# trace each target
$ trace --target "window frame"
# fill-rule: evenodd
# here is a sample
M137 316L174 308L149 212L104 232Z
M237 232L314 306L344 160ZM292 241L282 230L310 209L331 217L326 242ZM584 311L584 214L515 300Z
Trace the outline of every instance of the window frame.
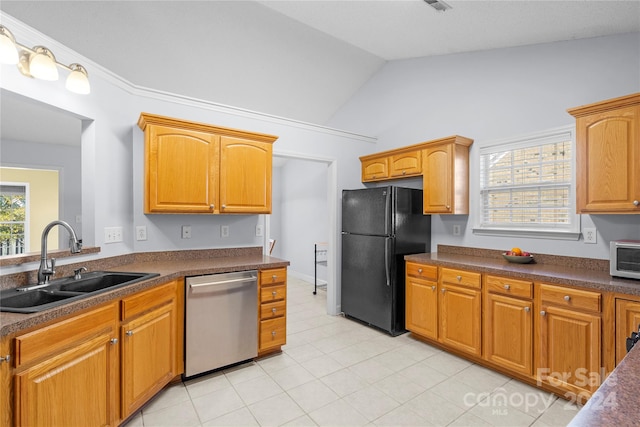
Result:
M565 240L579 240L581 233L581 218L576 209L576 157L575 126L565 126L521 136L490 141L480 145L478 159L478 175L477 186L474 190L478 197L478 203L474 204L475 208L474 215L476 219L472 230L474 234L488 236L518 237ZM483 173L482 168L482 155L501 151L507 151L550 143L566 138L570 139L572 157L570 162L571 168L571 179L569 185L569 214L570 223L569 227L548 227L538 226L529 228L520 226L488 226L482 224L483 204L481 177Z
M24 242L24 252L16 254L14 255L23 255L30 252L30 186L29 182L0 181L0 186L7 186L20 187L24 188L25 194L25 215L23 227L24 232L23 236Z

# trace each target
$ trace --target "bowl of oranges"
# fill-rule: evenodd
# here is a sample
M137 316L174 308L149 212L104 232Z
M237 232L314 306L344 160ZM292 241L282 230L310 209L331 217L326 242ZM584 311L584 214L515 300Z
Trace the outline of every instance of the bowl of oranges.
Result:
M524 264L529 263L533 260L533 256L528 252L524 251L517 247L515 247L508 251L504 252L502 255L508 262L515 263Z

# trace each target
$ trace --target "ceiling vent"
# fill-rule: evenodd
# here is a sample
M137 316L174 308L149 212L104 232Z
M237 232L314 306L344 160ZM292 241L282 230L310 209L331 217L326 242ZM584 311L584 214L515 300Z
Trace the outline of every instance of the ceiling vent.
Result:
M424 0L424 1L439 12L443 12L449 9L452 9L450 5L441 0Z

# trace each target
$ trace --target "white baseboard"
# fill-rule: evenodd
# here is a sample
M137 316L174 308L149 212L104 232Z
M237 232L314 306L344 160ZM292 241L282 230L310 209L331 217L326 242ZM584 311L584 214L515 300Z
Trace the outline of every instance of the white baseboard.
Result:
M287 272L288 276L294 277L305 281L310 283L312 286L314 283L314 276L302 273L292 270L289 269ZM325 286L327 285L327 281L322 279L318 278L317 283L318 286Z

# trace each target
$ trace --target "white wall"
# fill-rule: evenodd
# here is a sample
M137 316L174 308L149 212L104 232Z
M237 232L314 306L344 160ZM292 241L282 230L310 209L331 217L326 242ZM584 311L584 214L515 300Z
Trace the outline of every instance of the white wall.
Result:
M329 122L331 126L377 136L380 143L371 152L407 145L456 134L475 139L471 148L470 169L471 213L467 216L434 215L432 219L432 250L436 250L439 243L498 249L508 249L517 245L531 252L598 258L608 258L609 241L624 238L640 239L640 215L582 215L582 227L597 227L598 243L594 245L577 241L567 241L475 236L471 231L479 216L474 212L478 203L479 148L488 142L575 124L573 117L565 111L569 108L640 91L640 33L580 40L390 62L365 85ZM461 224L464 231L461 236L452 236L453 224Z

